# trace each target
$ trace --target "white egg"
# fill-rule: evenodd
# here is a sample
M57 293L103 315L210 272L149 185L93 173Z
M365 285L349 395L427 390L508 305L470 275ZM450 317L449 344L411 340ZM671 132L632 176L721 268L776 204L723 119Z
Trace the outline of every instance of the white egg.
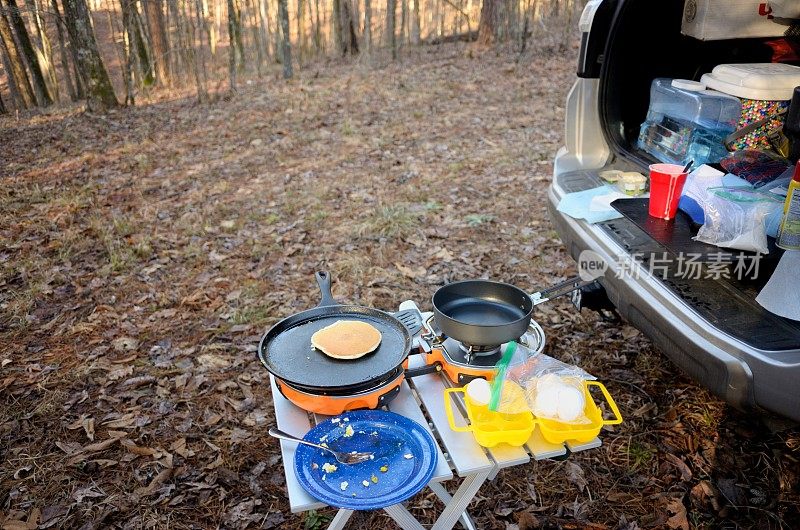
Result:
M559 389L557 413L559 419L563 421L570 422L575 421L583 412L585 404L585 400L582 392L573 386L564 385Z
M543 376L538 379L537 388L542 389L549 387L562 385L563 381L561 377L555 374L548 374Z
M545 418L555 418L557 415L559 399L559 387L555 386L548 386L537 391L534 410L534 415Z
M466 387L466 393L473 402L477 405L486 405L489 403L491 396L491 387L488 381L482 378L475 378Z

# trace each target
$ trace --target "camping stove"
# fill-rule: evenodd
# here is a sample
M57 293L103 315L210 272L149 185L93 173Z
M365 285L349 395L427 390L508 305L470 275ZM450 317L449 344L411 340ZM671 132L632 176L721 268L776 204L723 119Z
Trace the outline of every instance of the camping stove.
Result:
M421 332L417 337L420 351L428 365L439 364L443 371L452 382L458 385L464 385L476 378L484 378L491 381L495 372L495 366L501 359L507 344L488 346L476 346L465 344L451 337L446 337L437 329L432 313L423 313L424 325ZM545 344L545 336L543 330L536 322L532 320L525 334L518 338L517 342L530 350L531 354L543 352Z

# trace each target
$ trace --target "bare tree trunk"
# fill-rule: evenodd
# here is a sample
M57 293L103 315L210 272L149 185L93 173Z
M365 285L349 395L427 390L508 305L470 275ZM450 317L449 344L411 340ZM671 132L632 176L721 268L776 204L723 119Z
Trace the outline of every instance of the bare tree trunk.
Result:
M77 101L78 97L76 89L71 75L68 57L64 35L64 22L62 17L56 0L51 0L51 6L56 19L56 25L59 47L59 51L61 66L64 73L65 80L69 96L71 101Z
M306 37L303 22L305 7L305 0L297 0L297 6L296 29L297 39L296 56L299 65L301 63L303 57L306 52Z
M342 28L342 13L341 2L344 0L333 0L332 7L333 34L336 51L343 55L346 53L346 47L344 39L344 34Z
M393 60L397 58L397 50L395 30L396 24L396 0L387 0L387 12L386 27L387 45L390 45Z
M200 64L197 72L197 76L201 81L199 85L201 90L198 90L198 96L203 101L208 101L208 88L207 90L208 74L206 64L206 56L203 45L203 31L201 28L199 41L200 43ZM196 9L195 12L198 27L204 28L207 35L209 34L207 25L207 21L205 9L208 6L204 6L202 0L195 0Z
M242 35L241 18L241 11L236 0L227 0L228 15L229 46L234 52L234 65L239 73L244 72L245 62L245 55Z
M372 7L371 0L364 0L364 18L363 39L364 47L368 54L371 53L372 45Z
M141 28L141 23L135 0L120 0L120 5L122 16L122 20L124 35L124 39L127 44L131 71L139 80L140 84L144 86L151 86L155 81L155 74L154 69Z
M259 78L263 76L263 68L265 60L261 37L261 33L259 30L257 18L257 13L254 8L251 0L246 0L247 15L248 13L250 20L251 39L256 50L256 64L257 74Z
M8 112L6 107L3 101L2 96L0 93L0 114L5 114Z
M64 12L66 25L72 42L76 49L79 67L82 72L87 83L87 92L90 110L105 110L119 105L115 95L114 90L99 52L92 25L89 10L85 0L64 0Z
M322 26L320 12L320 7L319 0L315 0L316 23L315 24L315 46L317 51L323 50L322 35Z
M419 45L421 38L421 29L420 10L419 6L420 0L409 0L412 2L410 30L410 40L412 44Z
M501 28L501 20L508 3L506 0L483 0L478 31L478 36L477 41L481 44L487 45L496 41L502 33Z
M19 53L15 43L10 25L5 13L5 8L0 5L0 45L4 54L4 58L10 65L4 68L7 71L9 78L13 78L18 89L22 105L22 108L30 108L36 105L36 101L25 68L22 58Z
M208 95L205 83L197 57L197 51L195 47L196 35L197 30L195 22L195 17L192 16L190 2L187 0L183 0L182 11L186 22L184 26L186 33L186 50L187 60L192 70L195 81L198 101L202 103L208 100ZM199 0L195 0L195 8L199 7ZM202 51L202 37L201 39L201 53Z
M320 50L316 37L316 29L314 19L314 15L313 2L310 0L308 0L306 12L308 13L308 31L305 33L308 33L307 40L307 47L311 47L308 43L309 38L313 42L314 48L314 52L318 53Z
M242 55L239 46L241 41L237 40L235 36L237 32L238 22L238 12L234 4L234 0L227 0L228 20L229 46L229 76L230 90L233 92L237 90L237 76L242 66Z
M343 54L349 53L353 55L357 54L359 51L355 17L353 13L353 9L350 0L340 0L340 12L341 16L340 27L343 50Z
M4 0L9 19L14 29L23 54L26 60L32 76L32 85L39 105L47 106L53 103L52 97L49 93L41 66L37 55L35 52L20 12L15 0Z
M406 41L408 22L408 7L407 0L401 0L401 13L400 36L400 41L402 47Z
M271 23L268 8L268 0L257 0L258 4L259 18L259 22L263 32L264 47L267 57L270 57L271 52L270 51L272 38L271 37ZM275 55L277 55L279 51L275 50Z
M222 0L213 0L214 4L214 13L212 26L211 45L211 49L212 57L216 58L217 54L217 46L219 41L219 37L221 33L222 17Z
M0 39L0 63L2 63L4 72L6 73L6 77L12 102L17 109L26 109L27 105L23 99L13 74L10 62L4 50L4 43L1 37Z
M105 11L109 30L113 46L117 54L119 63L123 70L123 77L125 84L125 104L133 101L133 84L128 82L133 73L131 68L132 62L130 56L130 50L124 35L124 28L119 28L115 17L111 15L117 11L111 0L105 0ZM95 0L95 6L98 7L99 2ZM118 39L118 33L122 35L122 39ZM118 46L118 42L122 42L122 46Z
M170 68L169 45L164 17L165 17L162 5L162 0L142 0L143 5L149 31L150 41L152 53L152 61L155 65L155 75L157 83L169 86L172 82L172 73Z
M282 37L282 53L281 53L283 60L283 77L286 79L293 77L293 71L291 53L291 46L289 28L289 15L288 11L287 0L278 0L279 17L280 21Z
M43 72L48 91L52 98L56 101L60 100L59 93L59 86L52 57L52 47L49 39L45 31L44 24L41 17L41 12L39 4L39 0L27 0L26 3L30 12L30 19L33 23L36 33L37 41L35 51Z

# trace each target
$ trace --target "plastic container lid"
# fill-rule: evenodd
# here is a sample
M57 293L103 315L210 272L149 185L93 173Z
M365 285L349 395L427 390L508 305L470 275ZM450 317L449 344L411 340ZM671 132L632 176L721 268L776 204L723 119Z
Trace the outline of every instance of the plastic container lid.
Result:
M747 64L724 64L714 67L711 73L705 74L701 77L701 82L710 88L741 98L757 100L788 100L792 98L794 88L800 84L800 67L779 63L751 63Z
M703 83L691 80L681 79L673 79L671 82L671 86L675 88L696 92L705 90L707 88Z

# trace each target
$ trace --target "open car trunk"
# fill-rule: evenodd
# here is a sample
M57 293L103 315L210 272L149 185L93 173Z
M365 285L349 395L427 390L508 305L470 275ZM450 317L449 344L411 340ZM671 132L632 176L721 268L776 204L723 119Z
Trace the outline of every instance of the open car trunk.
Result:
M719 41L702 41L680 34L684 0L622 0L610 33L605 62L601 75L599 99L601 119L608 141L625 166L632 165L643 171L656 160L636 147L636 140L648 110L651 80L657 77L681 78L699 80L702 74L723 63L770 62L772 51L763 39L743 39ZM769 278L782 252L771 243L771 253L760 260L758 275L750 279L724 278L683 279L671 277L665 280L666 285L702 316L720 329L757 349L776 352L800 349L800 323L780 317L768 312L755 302L755 297ZM614 236L631 254L642 253L645 264L650 255L675 252L624 218L603 223L604 229ZM688 223L688 217L682 216L676 223Z

